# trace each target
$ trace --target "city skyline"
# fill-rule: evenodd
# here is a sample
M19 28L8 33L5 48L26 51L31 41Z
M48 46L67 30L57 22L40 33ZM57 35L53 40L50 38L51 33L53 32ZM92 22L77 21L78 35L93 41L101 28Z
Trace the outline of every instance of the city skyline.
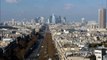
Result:
M100 1L102 0L97 1L99 0L89 1L91 0L84 0L80 1L76 0L57 0L59 1L55 0L54 1L52 0L43 0L45 1L41 0L0 0L1 2L1 20L11 20L13 18L17 20L20 20L25 18L28 19L32 19L39 16L49 17L53 12L56 15L60 15L68 18L66 19L70 21L74 20L72 21L77 21L84 17L87 20L93 20L97 21L98 19L98 9L102 8L106 8L106 0Z
M0 0L0 60L107 60L107 0Z

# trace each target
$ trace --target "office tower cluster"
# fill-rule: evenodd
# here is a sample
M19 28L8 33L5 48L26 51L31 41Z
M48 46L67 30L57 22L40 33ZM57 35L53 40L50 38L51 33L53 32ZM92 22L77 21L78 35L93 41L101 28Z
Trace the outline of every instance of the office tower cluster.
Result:
M66 22L66 17L59 16L55 16L53 13L49 18L47 22L47 23L52 24L56 24L61 23L65 24Z
M58 16L57 16L53 14L47 18L43 17L39 17L35 18L35 22L38 23L43 23L52 24L56 24L60 23L65 24L66 22L66 17Z
M45 22L45 18L43 17L36 17L35 20L36 23L44 23Z

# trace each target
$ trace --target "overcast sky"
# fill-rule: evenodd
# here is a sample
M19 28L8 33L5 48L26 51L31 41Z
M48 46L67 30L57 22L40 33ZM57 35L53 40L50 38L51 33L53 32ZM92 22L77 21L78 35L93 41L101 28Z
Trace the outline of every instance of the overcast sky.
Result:
M67 17L68 20L79 20L83 17L87 20L97 20L98 18L98 9L102 7L105 7L106 5L106 0L0 0L1 1L0 10L1 20L9 20L13 18L17 20L24 19L22 18L30 19L40 16L49 17L53 12L56 15L64 16Z

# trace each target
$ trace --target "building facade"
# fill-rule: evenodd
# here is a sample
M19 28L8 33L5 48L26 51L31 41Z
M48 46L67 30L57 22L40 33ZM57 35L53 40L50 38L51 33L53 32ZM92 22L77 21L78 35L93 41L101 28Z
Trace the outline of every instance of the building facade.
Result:
M99 28L106 28L106 9L102 8L103 9L99 9Z

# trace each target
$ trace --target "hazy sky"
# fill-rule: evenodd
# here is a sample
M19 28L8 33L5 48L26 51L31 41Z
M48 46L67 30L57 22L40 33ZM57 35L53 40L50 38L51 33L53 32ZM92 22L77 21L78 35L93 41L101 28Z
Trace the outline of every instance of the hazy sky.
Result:
M23 19L24 18L29 19L34 18L39 16L43 16L48 17L53 13L56 15L64 16L67 17L68 20L79 20L83 17L88 20L97 20L98 16L97 18L98 14L98 9L102 7L103 7L107 6L104 4L106 4L106 0L0 0L1 1L0 10L1 20L9 20L13 18L17 20Z

